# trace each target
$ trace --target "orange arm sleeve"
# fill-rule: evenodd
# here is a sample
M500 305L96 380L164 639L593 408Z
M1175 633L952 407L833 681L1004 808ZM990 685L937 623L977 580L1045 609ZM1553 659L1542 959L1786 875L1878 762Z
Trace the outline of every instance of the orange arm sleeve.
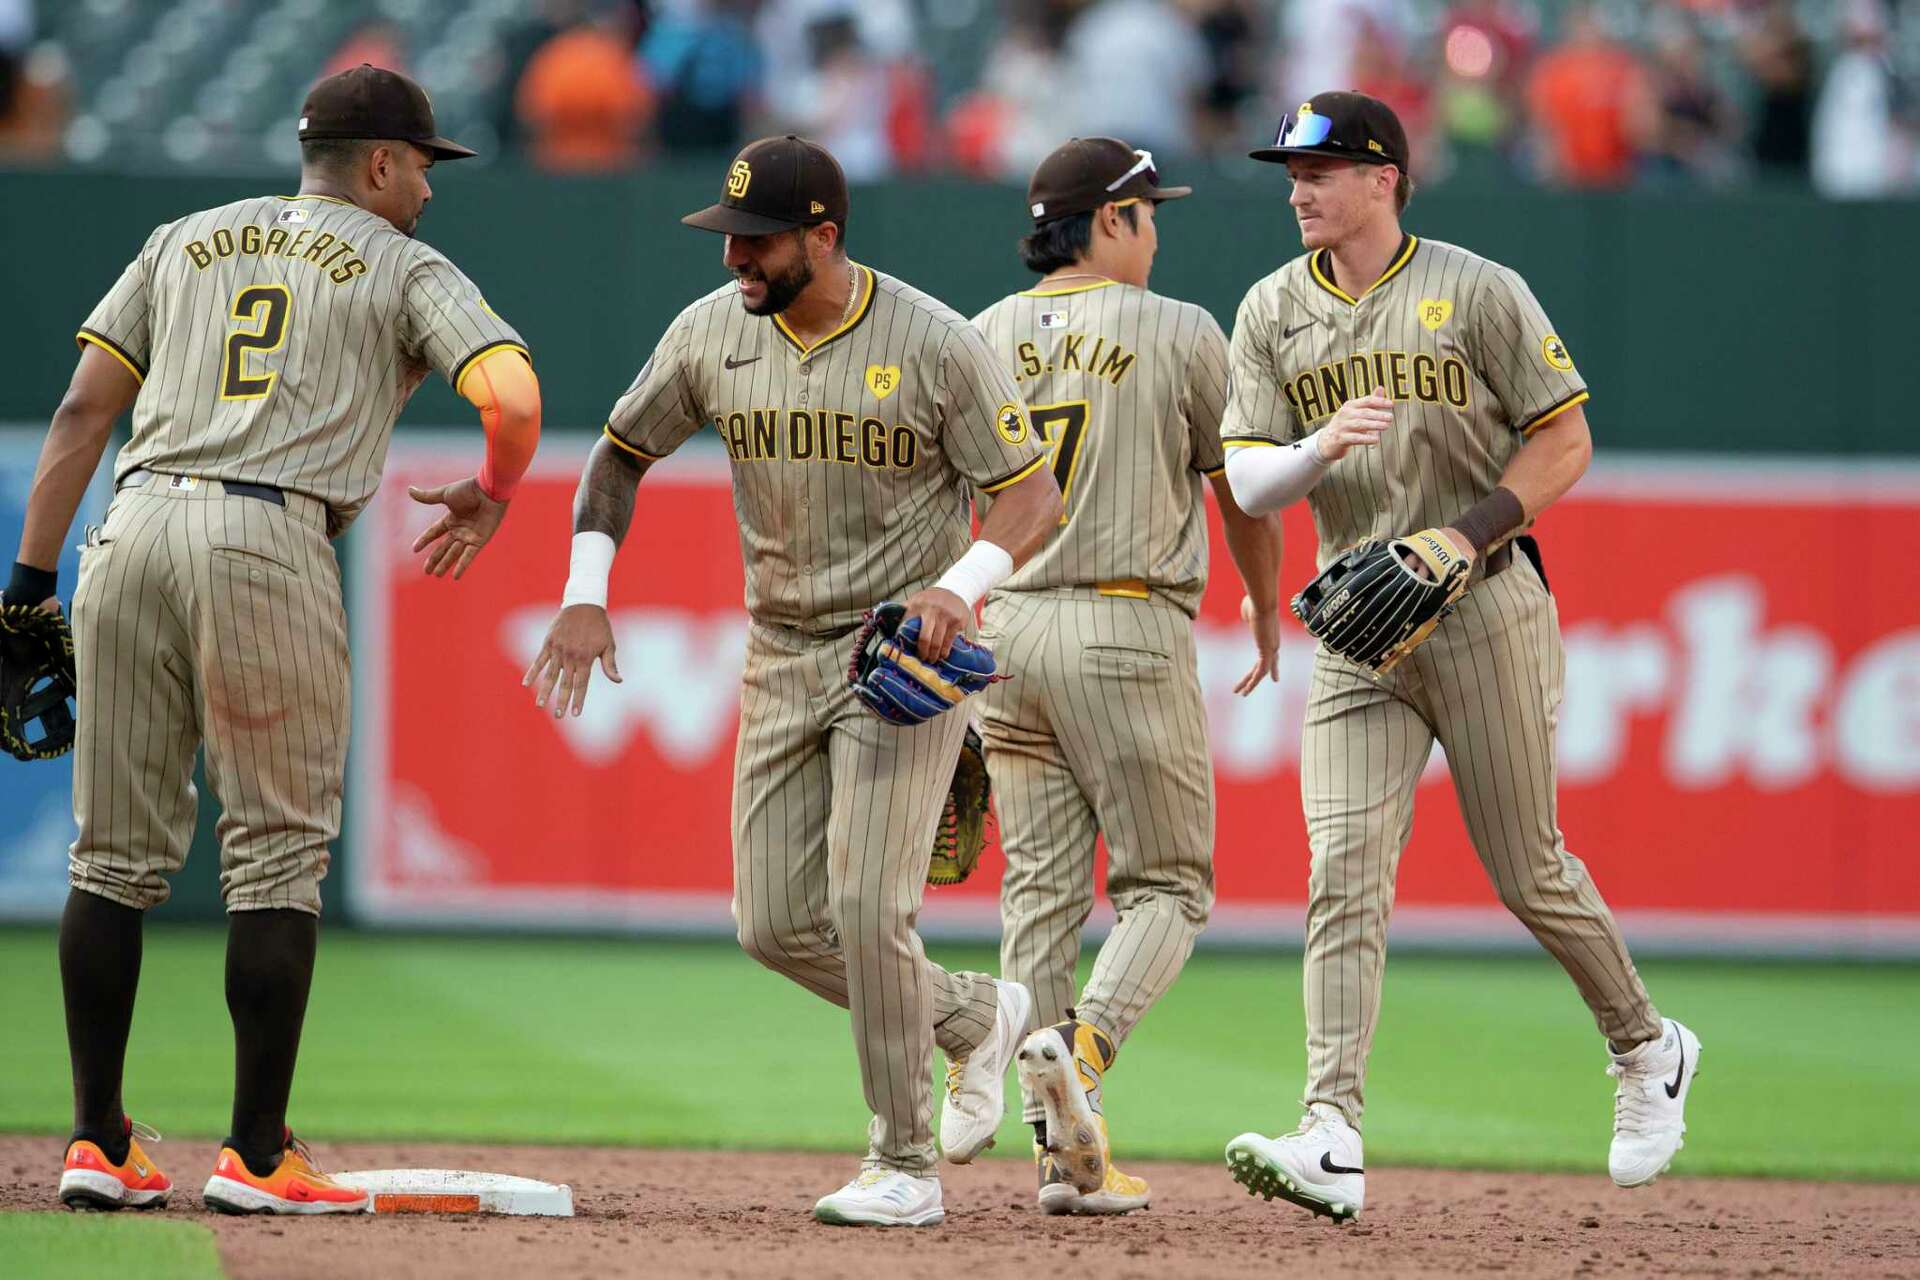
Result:
M479 360L461 379L460 394L479 409L486 440L486 455L478 476L479 486L495 501L508 502L528 468L538 445L541 422L541 405L538 381L525 356L518 350L503 347Z

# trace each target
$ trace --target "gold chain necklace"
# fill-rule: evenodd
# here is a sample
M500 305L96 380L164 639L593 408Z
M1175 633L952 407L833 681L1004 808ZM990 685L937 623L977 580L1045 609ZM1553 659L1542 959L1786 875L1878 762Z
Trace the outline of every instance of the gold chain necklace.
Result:
M857 267L850 260L849 265L848 288L848 299L837 327L844 327L852 314L858 295L858 278Z
M848 298L839 321L830 332L837 333L845 328L853 312L858 295L858 277L856 265L849 261ZM821 338L807 345L803 357L821 344L827 335L823 334ZM789 329L795 334L796 341L800 340L797 331Z

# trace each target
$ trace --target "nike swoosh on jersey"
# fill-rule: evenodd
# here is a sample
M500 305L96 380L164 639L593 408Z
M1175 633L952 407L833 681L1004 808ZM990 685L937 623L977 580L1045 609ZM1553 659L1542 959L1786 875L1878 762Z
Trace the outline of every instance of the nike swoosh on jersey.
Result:
M755 356L750 358L737 360L730 355L723 358L723 364L726 370L736 369L760 360L762 356Z
M1297 326L1283 328L1283 340L1289 339L1318 323L1318 319L1314 319Z

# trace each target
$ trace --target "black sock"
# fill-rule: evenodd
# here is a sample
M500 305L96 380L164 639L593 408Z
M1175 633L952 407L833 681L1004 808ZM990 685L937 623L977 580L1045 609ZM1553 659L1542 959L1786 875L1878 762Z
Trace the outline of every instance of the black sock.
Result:
M114 1164L124 1164L129 1145L122 1100L124 1062L141 965L143 911L73 888L64 909L59 933L59 956L74 1093L74 1139L93 1141Z
M271 909L230 913L225 992L235 1031L235 1089L230 1133L227 1142L257 1176L265 1176L278 1166L286 1136L286 1113L317 946L317 916L296 909Z
M1047 1126L1045 1120L1031 1122L1035 1133L1036 1141L1044 1151L1047 1146Z

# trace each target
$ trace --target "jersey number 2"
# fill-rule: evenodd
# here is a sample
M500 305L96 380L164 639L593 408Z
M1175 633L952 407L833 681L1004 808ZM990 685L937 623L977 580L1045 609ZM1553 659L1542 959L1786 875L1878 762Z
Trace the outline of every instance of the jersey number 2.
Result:
M1029 416L1049 448L1049 461L1061 493L1063 507L1067 507L1089 421L1090 404L1086 399L1053 404L1029 406ZM1065 526L1069 518L1064 510L1060 523Z
M227 336L221 383L221 400L249 400L265 398L277 383L278 371L264 368L259 376L248 376L248 352L271 353L283 346L291 310L291 296L286 286L278 284L257 284L244 287L234 297L230 316L241 324Z

